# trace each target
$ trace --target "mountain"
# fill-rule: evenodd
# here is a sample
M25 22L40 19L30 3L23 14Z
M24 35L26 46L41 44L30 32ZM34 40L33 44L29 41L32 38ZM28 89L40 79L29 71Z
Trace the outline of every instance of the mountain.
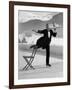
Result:
M42 21L37 19L31 20L27 21L29 22L24 23L20 23L18 24L19 34L27 32L32 33L32 32L33 29L37 30L41 30L46 28L46 23L49 23L50 24L54 22L54 20L56 24L59 25L63 26L63 13L60 13L54 16L53 17L51 20L47 21ZM63 28L58 28L57 31L57 37L62 38L63 36Z
M45 24L47 24L43 21L35 19L36 20L29 20L28 22L24 23L19 23L19 28L18 26L19 30L19 33L22 33L26 31L31 32L34 28L36 30L40 29L44 29L45 28Z
M58 13L60 14L55 15L52 19L48 21L49 25L51 23L53 23L53 21L57 24L61 26L62 27L63 27L63 13ZM57 29L57 37L63 38L63 28L58 28Z

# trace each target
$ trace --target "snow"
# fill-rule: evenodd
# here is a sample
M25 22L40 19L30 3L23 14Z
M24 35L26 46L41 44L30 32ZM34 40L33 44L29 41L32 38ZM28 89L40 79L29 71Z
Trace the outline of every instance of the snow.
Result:
M26 62L22 57L23 55L27 55L28 56L29 54L29 57L31 53L26 52L22 53L22 51L20 55L21 55L19 58L19 68L18 72L19 70L18 74L18 78L21 79L27 79L31 78L29 79L33 78L31 79L35 78L33 79L38 78L50 78L63 77L63 60L61 59L50 57L50 61L51 67L46 67L46 59L45 61L46 57L42 55L37 55L39 54L36 55L32 64L32 65L35 69L34 70L29 67L27 70L22 70L22 69L27 63Z
M37 39L39 39L39 38L43 36L41 35L32 34L32 36L30 37L28 37L23 34L21 35L19 35L20 40L22 41L22 40L25 36L26 42L27 40L27 44L36 44ZM56 38L52 37L52 40L50 45L53 46L51 45L59 46L63 46L63 39L61 38Z

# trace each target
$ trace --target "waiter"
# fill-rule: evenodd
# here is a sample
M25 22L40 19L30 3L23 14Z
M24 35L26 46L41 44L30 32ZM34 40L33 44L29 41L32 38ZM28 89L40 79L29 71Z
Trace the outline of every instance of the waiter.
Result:
M50 52L50 43L53 35L55 38L57 33L56 30L56 28L54 28L54 31L50 29L49 30L49 26L50 25L46 24L46 29L35 31L37 33L43 34L43 36L38 39L36 43L37 48L47 49L46 50L46 66L51 66L49 62Z

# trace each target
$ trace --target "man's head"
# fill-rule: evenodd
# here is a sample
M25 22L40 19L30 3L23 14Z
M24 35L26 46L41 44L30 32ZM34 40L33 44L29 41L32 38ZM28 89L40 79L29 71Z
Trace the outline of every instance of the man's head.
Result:
M46 29L49 30L49 24L47 22L46 27Z

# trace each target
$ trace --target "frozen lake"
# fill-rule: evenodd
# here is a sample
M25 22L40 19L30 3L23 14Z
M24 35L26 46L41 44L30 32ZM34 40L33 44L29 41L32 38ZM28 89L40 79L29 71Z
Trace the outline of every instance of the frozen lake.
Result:
M50 64L53 66L49 67L46 67L46 56L45 55L37 54L36 55L32 64L33 65L35 69L34 70L30 68L29 69L25 71L26 70L22 70L22 68L26 65L26 61L24 60L23 56L30 56L31 54L32 53L28 52L19 51L19 54L18 59L19 57L18 66L19 70L18 71L18 78L21 79L26 79L39 78L50 78L54 77L52 78L57 77L62 77L63 75L63 60L58 58L50 57Z

